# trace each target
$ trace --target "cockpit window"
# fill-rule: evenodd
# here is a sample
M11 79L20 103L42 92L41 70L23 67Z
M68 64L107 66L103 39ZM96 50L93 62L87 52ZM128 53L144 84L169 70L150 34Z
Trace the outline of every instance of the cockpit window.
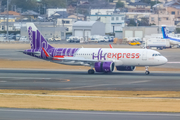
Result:
M151 56L163 56L160 54L154 54Z

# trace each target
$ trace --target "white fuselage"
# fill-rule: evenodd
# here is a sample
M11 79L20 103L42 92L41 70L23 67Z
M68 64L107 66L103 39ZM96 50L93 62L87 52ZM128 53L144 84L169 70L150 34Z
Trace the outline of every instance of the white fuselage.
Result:
M154 50L144 49L129 49L107 48L80 48L74 55L73 57L80 58L96 60L101 61L111 61L115 63L115 66L156 66L165 64L167 61L167 59L158 52ZM79 63L74 61L69 62L63 61L59 64L80 65L87 65L87 62L81 62Z

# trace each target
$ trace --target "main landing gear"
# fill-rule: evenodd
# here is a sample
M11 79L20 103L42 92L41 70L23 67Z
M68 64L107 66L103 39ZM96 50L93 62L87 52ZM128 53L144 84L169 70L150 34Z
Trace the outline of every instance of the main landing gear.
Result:
M94 69L89 69L88 72L88 74L94 74L95 73Z
M145 74L148 75L150 74L149 69L148 71L149 66L145 66L145 70L146 70Z

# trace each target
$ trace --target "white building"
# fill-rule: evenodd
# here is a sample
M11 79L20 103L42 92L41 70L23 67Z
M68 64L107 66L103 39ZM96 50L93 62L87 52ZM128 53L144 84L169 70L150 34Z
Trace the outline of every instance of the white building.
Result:
M106 15L102 15L96 14L98 15L91 15L88 17L87 18L92 21L96 21L97 20L101 22L105 23L105 33L109 34L114 33L115 33L115 37L120 38L122 38L123 27L125 26L125 14L118 14Z
M60 8L62 9L56 8L58 9L47 9L46 12L48 16L49 17L55 13L55 12L62 11L66 11L65 7L64 9Z
M99 35L104 36L105 34L105 27L104 23L97 21L79 21L73 24L73 36L85 37L83 38L89 37L93 35Z
M109 15L113 14L114 10L115 9L91 9L91 15L98 15L96 14L105 15Z
M67 28L66 31L66 33L72 33L72 27L73 25L76 21L76 19L66 18L64 19L60 18L62 19L58 18L57 21L57 26L62 26Z
M124 27L123 32L123 38L130 38L134 37L143 38L146 36L148 36L154 34L158 34L158 27L156 26L137 26L139 27L135 26L130 27L132 26L128 27Z

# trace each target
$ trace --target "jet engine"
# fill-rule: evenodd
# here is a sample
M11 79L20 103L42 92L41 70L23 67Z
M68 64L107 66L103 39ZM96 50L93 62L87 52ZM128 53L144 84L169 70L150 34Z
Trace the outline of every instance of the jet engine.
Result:
M116 69L119 71L134 71L136 67L134 66L116 66Z
M115 67L114 62L96 62L94 66L97 73L98 72L112 72L114 69L114 65Z

